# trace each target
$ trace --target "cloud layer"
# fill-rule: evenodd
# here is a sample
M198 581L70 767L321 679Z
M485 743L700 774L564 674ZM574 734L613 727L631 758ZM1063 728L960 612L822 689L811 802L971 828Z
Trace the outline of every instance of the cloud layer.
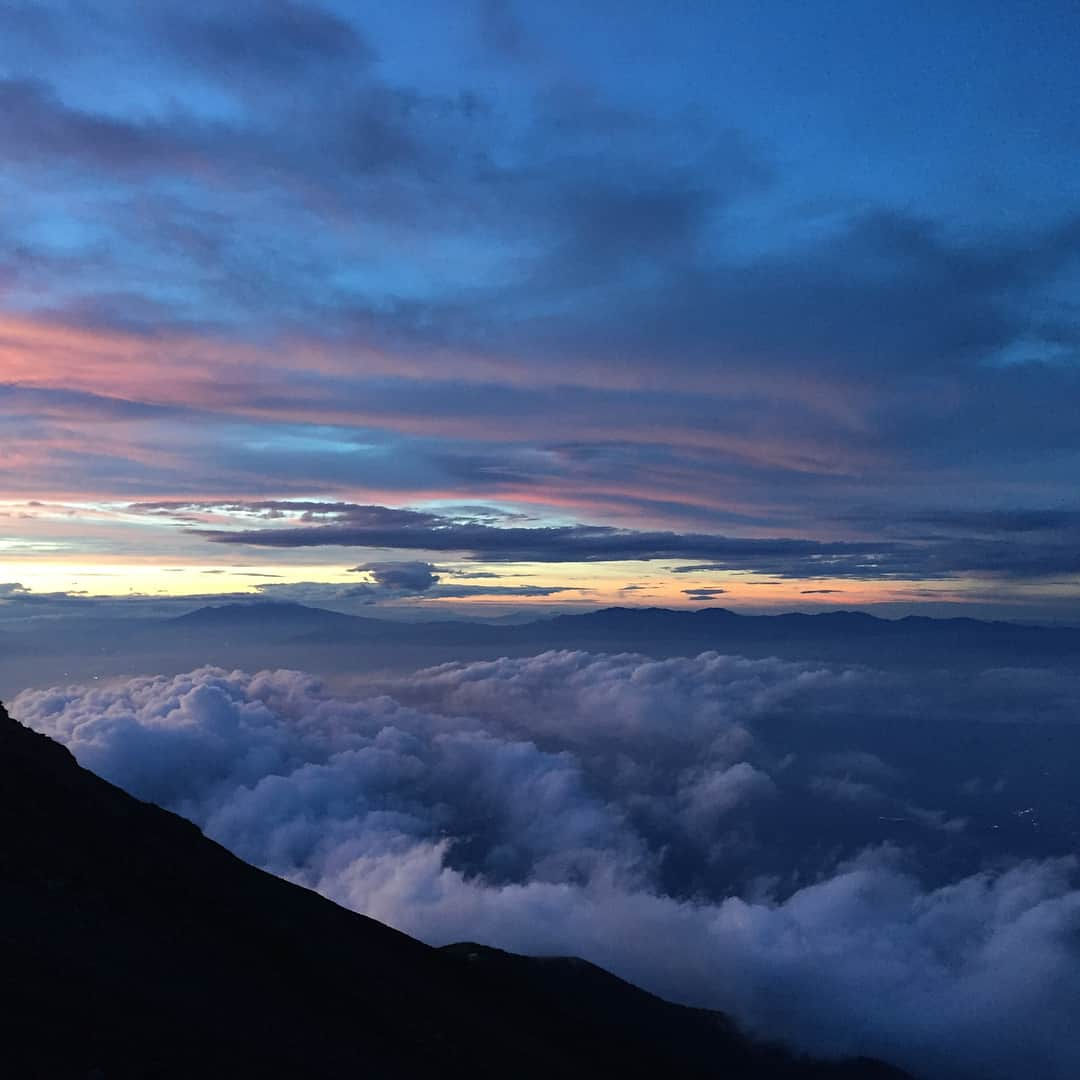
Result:
M901 746L923 739L917 731L891 753L854 749L851 731L875 721L888 734L931 708L943 735L993 698L993 673L969 700L942 701L939 688L872 672L718 656L668 660L550 653L526 659L443 666L348 696L332 694L311 676L287 671L248 674L205 668L177 678L138 678L114 685L26 692L15 702L14 715L66 742L82 763L138 795L182 812L243 857L433 942L469 938L530 952L576 953L670 997L726 1009L753 1027L821 1052L874 1054L936 1076L1072 1076L1080 1065L1069 1033L1080 998L1076 928L1080 921L1075 861L1067 856L1001 860L1015 834L999 834L997 862L953 871L940 853L979 854L978 817L1010 779L951 772L952 801L970 807L970 820L925 799L943 792L911 768ZM1080 694L1058 682L1055 690L1075 705ZM837 724L847 733L830 749L829 730Z
M274 549L338 547L462 553L473 560L487 562L575 562L673 560L709 560L671 569L675 572L748 572L792 579L907 580L959 579L972 574L997 580L1036 580L1080 574L1080 516L1069 512L977 513L941 514L891 526L889 539L834 541L793 537L744 538L694 532L648 531L588 524L544 526L478 520L474 517L370 505L328 503L316 510L294 510L290 521L253 528L194 531L214 543ZM723 588L683 590L694 599L709 599ZM178 504L172 508L180 514L201 508ZM372 563L372 574L392 564ZM257 513L262 504L254 503L250 509ZM228 510L210 505L202 510Z
M737 539L759 542L756 559L805 573L807 549L774 547L808 537L843 576L878 552L889 574L1077 580L1075 529L1042 530L1036 548L1011 531L988 537L931 524L954 507L971 514L1073 512L1079 453L1076 282L1080 245L1068 104L1077 96L1068 19L1049 4L1020 20L1000 5L973 25L946 4L901 21L845 4L843 18L810 5L769 20L751 3L725 21L693 5L676 19L646 0L612 18L558 2L549 20L526 5L421 1L410 17L336 2L98 4L1 2L0 83L0 407L5 421L0 500L313 499L405 507L481 500L535 512L554 535L429 537L431 559L452 542L499 557L626 559L630 550L686 552L693 561L738 560ZM74 525L60 542L89 559L145 551L143 526L121 517L91 541ZM35 516L0 533L0 547L54 539L55 526ZM917 514L934 535L933 556L896 530ZM168 536L189 561L207 557L201 538ZM925 40L963 45L926 56ZM581 523L634 531L633 542ZM1011 117L991 134L981 116ZM342 543L372 538L341 528Z

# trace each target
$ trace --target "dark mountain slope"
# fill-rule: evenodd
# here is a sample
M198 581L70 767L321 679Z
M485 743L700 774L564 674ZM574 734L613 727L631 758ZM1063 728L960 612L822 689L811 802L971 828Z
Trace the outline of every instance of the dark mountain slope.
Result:
M864 1058L842 1062L816 1062L805 1059L795 1064L783 1048L746 1040L723 1014L675 1005L645 991L588 962L574 957L524 957L474 943L457 943L440 950L471 966L475 976L497 994L527 994L547 1008L557 1008L571 1023L584 1024L598 1036L599 1045L610 1046L634 1037L646 1044L661 1044L675 1038L680 1058L689 1067L704 1063L704 1076L790 1076L805 1080L855 1080L859 1078L898 1080L906 1074ZM718 1041L725 1047L722 1054L717 1053ZM716 1069L708 1073L708 1062Z
M10 720L0 709L0 1073L21 1078L258 1077L596 1076L885 1077L901 1075L870 1061L833 1065L798 1061L746 1039L721 1015L670 1005L581 962L529 960L471 946L439 951L245 864L173 814L136 800L79 767L64 748Z

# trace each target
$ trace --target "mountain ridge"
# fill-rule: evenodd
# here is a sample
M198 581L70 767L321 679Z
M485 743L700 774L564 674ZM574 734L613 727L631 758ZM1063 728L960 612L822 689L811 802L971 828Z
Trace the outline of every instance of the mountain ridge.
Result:
M548 629L593 623L631 623L662 619L668 623L700 624L710 621L739 621L746 624L777 625L814 622L818 626L855 624L880 628L936 627L941 628L984 628L1042 635L1080 634L1080 627L1065 624L1057 625L1020 623L1008 620L989 620L963 616L936 617L911 614L893 618L845 608L821 612L743 613L721 606L684 609L659 606L637 607L614 605L590 611L545 615L532 621L499 625L480 619L458 619L404 620L351 614L296 602L255 600L204 605L182 615L169 617L159 622L174 625L235 621L250 622L257 614L282 616L295 615L311 621L317 616L328 621L340 621L341 625L379 626L384 629L414 630L418 628L487 627L507 633L528 628Z
M0 988L0 1058L19 1077L178 1078L192 1076L504 1076L710 1076L812 1078L898 1078L905 1074L874 1061L814 1062L748 1039L723 1015L671 1005L579 960L532 960L468 944L438 950L241 861L180 817L131 796L80 767L65 748L19 724L0 708L0 819L9 823L0 854L0 931L5 977Z

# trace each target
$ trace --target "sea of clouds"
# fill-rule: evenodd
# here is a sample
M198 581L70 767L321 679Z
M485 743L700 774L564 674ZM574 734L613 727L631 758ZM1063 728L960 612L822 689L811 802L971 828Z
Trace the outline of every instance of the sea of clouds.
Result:
M958 765L951 771L956 797L943 806L909 764L826 734L917 717L948 723L948 713L994 712L1012 687L1063 709L1077 698L1071 677L989 673L963 690L870 671L716 655L665 660L554 651L530 658L442 666L356 692L329 691L317 678L295 671L231 672L207 667L176 677L140 677L109 685L26 691L15 700L12 715L67 744L82 764L136 795L179 811L241 857L432 943L472 939L521 952L578 954L671 999L727 1010L751 1028L819 1053L872 1054L930 1076L1063 1078L1080 1075L1080 894L1074 857L995 857L974 837L982 795L1000 789L1005 780ZM941 866L968 867L943 879Z

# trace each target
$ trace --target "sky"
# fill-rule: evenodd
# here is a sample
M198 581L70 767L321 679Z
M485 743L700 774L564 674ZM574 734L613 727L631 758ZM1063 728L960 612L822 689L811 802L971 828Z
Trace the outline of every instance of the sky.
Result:
M0 576L0 606L33 597L257 595L386 612L549 610L609 604L972 614L1080 622L1080 290L1080 114L1076 112L1080 18L1074 4L819 2L360 3L19 2L0 2Z

